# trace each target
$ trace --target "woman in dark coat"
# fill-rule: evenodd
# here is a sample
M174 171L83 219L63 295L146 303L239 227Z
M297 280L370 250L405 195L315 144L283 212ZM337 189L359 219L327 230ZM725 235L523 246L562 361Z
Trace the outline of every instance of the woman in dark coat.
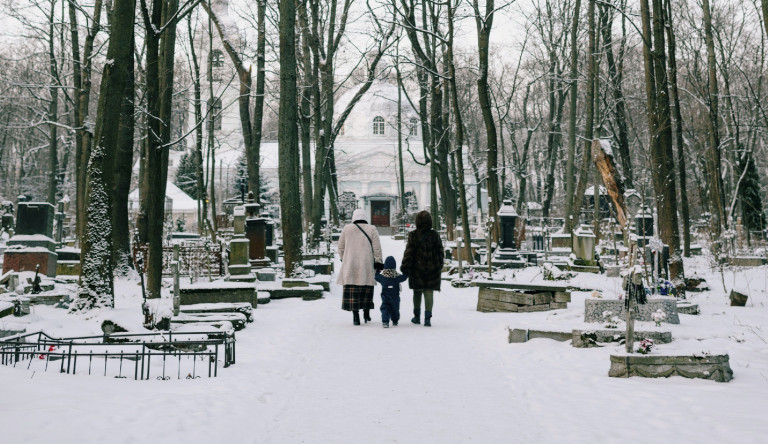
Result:
M437 232L432 229L432 219L430 213L426 211L421 211L415 217L416 229L409 234L407 243L400 269L402 273L409 276L409 286L413 291L414 317L411 321L415 324L420 324L420 311L422 294L425 301L425 313L424 326L431 326L431 322L433 303L433 291L440 291L441 277L444 259L444 252L441 240Z

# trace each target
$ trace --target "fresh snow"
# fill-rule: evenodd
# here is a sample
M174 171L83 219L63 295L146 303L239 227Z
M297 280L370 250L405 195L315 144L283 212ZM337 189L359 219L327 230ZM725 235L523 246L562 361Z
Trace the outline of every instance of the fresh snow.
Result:
M477 287L454 289L446 281L435 297L433 328L411 325L411 290L403 289L400 326L383 329L379 320L380 287L376 286L373 322L355 327L349 313L341 310L341 288L331 281L331 293L319 300L282 299L257 307L255 321L237 334L237 362L214 378L135 381L96 376L33 372L0 365L2 441L7 443L144 442L180 443L241 442L278 443L408 443L521 442L530 443L679 442L760 443L768 436L765 408L768 397L768 295L768 266L724 272L727 291L736 284L751 289L747 307L729 307L719 272L712 271L706 258L685 259L687 271L705 277L712 291L690 294L691 302L701 304L701 316L681 315L681 325L661 324L673 333L674 342L653 351L728 350L735 379L728 383L683 379L608 378L609 356L621 347L574 349L569 343L537 338L523 344L507 344L507 328L543 328L564 331L583 326L583 301L598 289L606 299L620 294L619 278L579 273L569 284L588 291L575 291L568 309L537 313L477 313ZM45 306L34 306L31 316L0 319L3 328L23 326L30 332L41 328L53 336L100 334L100 321L107 318L135 325L141 322L141 290L135 281L117 280L115 310L97 309L80 315ZM539 268L505 271L506 279L529 282L541 279ZM383 253L401 260L404 243L382 236ZM641 329L659 328L650 322Z

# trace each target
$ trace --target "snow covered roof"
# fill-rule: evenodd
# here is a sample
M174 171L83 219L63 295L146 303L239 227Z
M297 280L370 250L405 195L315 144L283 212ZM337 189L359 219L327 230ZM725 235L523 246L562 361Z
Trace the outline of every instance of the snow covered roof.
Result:
M166 196L172 200L172 212L193 212L197 211L197 201L192 198L170 181L168 181L166 185ZM129 207L138 208L139 202L139 190L138 188L129 194Z
M593 186L586 188L585 195L590 196L594 195L594 186ZM607 194L607 189L603 186L599 186L599 191L600 195L604 195Z

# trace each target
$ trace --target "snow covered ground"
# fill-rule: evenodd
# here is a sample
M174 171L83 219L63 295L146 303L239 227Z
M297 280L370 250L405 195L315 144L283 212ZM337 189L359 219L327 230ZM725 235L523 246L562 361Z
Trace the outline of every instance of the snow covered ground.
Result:
M514 442L537 443L673 442L768 443L768 310L768 267L725 272L726 287L749 290L750 298L746 308L729 307L719 274L711 271L704 257L685 262L689 274L694 270L707 279L712 291L690 295L693 302L701 305L701 316L681 315L681 325L662 324L672 331L675 342L664 347L729 351L735 378L729 383L683 379L608 378L609 356L617 347L575 349L569 343L537 338L523 344L507 344L507 327L573 329L583 322L583 301L590 293L576 291L568 309L538 313L477 313L477 288L454 289L447 283L435 299L433 328L411 325L411 292L404 289L401 309L403 320L398 327L382 329L378 310L379 286L373 323L353 327L350 313L341 310L341 288L333 284L331 293L318 301L277 300L257 308L254 322L237 334L237 365L219 371L219 378L138 381L97 376L69 375L0 366L0 441L4 443L47 442L174 443L249 442L269 443L430 442ZM100 321L106 314L68 315L62 310L37 306L33 315L11 321L25 320L28 332L41 328L52 335L100 334ZM140 289L134 282L120 281L115 315L140 320ZM571 283L609 293L619 288L618 280L594 275L580 275ZM404 242L382 238L384 254L401 258ZM535 278L535 267L517 274L519 280Z

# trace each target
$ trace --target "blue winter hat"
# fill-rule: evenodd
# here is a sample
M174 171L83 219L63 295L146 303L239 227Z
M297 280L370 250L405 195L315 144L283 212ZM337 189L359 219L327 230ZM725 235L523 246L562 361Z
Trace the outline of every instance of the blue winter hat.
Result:
M393 256L389 256L385 259L384 268L385 269L396 269L396 261L394 257Z

